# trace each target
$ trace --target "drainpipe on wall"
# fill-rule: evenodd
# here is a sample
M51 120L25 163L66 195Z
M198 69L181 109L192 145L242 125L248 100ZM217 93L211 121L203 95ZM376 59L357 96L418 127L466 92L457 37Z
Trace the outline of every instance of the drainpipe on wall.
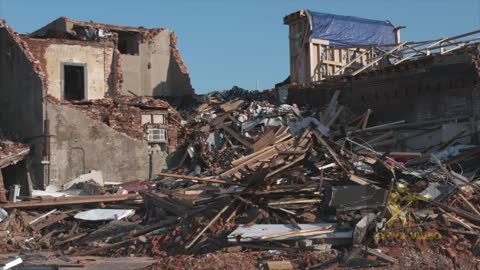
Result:
M151 145L148 145L148 160L149 164L148 169L148 179L149 181L152 180L153 164L153 150Z
M44 124L45 134L45 148L46 160L44 160L43 164L47 166L46 171L47 169L47 178L45 182L46 182L46 186L50 184L50 178L51 174L50 169L51 169L50 162L51 158L50 141L51 143L50 137L49 126L50 128L48 116L48 112L46 110L45 112L45 120Z
M42 185L44 189L50 184L50 160L51 156L50 149L50 143L49 120L47 108L46 90L44 85L42 88L42 103L43 125L43 145L44 149L42 151L43 156L41 162L42 169L43 179L42 183L37 183Z

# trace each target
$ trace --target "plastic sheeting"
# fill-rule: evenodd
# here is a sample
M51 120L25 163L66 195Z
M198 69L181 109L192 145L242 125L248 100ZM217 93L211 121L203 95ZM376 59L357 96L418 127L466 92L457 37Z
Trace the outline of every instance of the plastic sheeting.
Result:
M312 30L310 38L321 39L330 41L330 47L349 47L357 45L370 45L375 44L380 45L395 44L395 39L394 26L391 24L384 21L365 19L356 17L336 15L309 11L308 14Z

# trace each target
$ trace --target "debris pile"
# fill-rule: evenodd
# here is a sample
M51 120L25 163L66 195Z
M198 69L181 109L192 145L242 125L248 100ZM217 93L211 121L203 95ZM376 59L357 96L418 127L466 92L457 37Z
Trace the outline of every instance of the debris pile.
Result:
M370 110L357 117L337 102L338 94L334 95L330 103L320 111L302 110L294 105L275 106L267 101L251 101L214 94L207 103L202 104L186 116L179 131L178 150L169 157L170 171L159 174L157 179L147 182L139 181L111 186L101 185L100 195L62 197L51 199L25 198L20 202L0 205L8 214L0 224L0 233L12 235L2 239L1 249L11 252L36 249L61 250L63 255L154 256L159 260L151 269L188 268L213 263L219 267L249 268L253 265L270 269L319 269L334 264L350 267L364 267L379 266L421 268L427 267L452 268L460 262L475 265L475 256L480 255L480 205L477 169L480 159L480 146L458 145L452 141L439 146L432 153L389 151L399 139L399 129L416 127L431 128L446 120L412 123L399 122L369 127Z
M141 118L142 112L149 111L163 111L168 112L168 118L166 122L175 125L175 118L178 118L177 112L168 102L151 97L124 96L118 95L113 98L107 98L91 100L69 101L61 101L51 96L48 96L49 100L55 103L73 107L80 110L86 115L99 123L105 124L120 132L124 133L134 138L140 139L144 139L146 126L142 125Z
M27 146L23 144L10 141L6 140L0 140L0 160L10 156L18 154L26 150L28 150L28 146Z

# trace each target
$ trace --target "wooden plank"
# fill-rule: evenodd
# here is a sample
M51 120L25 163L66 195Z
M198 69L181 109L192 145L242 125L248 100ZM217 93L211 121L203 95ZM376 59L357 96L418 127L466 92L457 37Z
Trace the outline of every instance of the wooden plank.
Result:
M239 134L231 128L227 126L223 126L222 128L229 134L233 137L239 142L245 146L249 149L252 150L253 148L251 143L246 140Z
M8 166L12 164L14 164L24 159L26 155L27 155L30 153L30 149L26 149L18 153L9 156L3 157L5 158L0 159L0 169L1 169Z
M267 264L268 270L293 270L294 268L291 262L289 261L268 261Z
M243 169L248 166L251 166L258 162L262 160L271 159L278 154L279 151L285 151L289 149L292 145L294 138L292 138L284 142L264 149L266 151L260 151L261 153L262 154L256 155L248 159L243 159L242 158L243 162L228 170L219 175L221 176L219 177L227 177L232 175Z
M228 114L222 114L224 115L220 115L210 121L209 124L212 127L217 128L217 129L222 127L226 119L228 118Z
M233 161L230 163L234 166L237 166L262 154L275 148L275 145L280 145L280 143L276 143L274 146L270 146L265 148L261 150ZM294 142L294 138L291 138L284 142L282 143L290 144Z
M54 216L52 216L48 218L36 223L36 224L30 226L33 230L38 231L60 221L61 221L71 216L70 215L69 213L61 213L61 214Z
M412 158L419 158L423 157L423 154L420 152L391 152L387 154L389 155L387 156L391 157L395 157Z
M221 109L225 112L229 112L235 110L239 109L237 108L244 104L244 100L239 99L237 100L233 100L220 105L219 104L220 109Z
M131 200L137 200L142 198L141 195L133 194L129 194L125 195L107 195L85 196L61 197L50 199L45 199L33 201L25 201L13 203L1 204L0 203L0 207L5 209L26 208L32 208L54 206L70 205L81 204L98 203L105 202L113 202Z
M267 178L272 176L283 171L288 168L303 160L305 158L306 154L304 154L299 156L292 161L281 167L269 173L266 177Z
M350 176L350 180L358 184L363 185L368 185L371 183L365 179L361 177L357 176L353 174L351 175Z
M207 225L190 243L185 246L185 249L188 249L196 243L200 237L204 234L206 230L212 226L220 217L226 210L228 210L235 200L233 200L221 210L217 213L217 214Z
M295 230L284 232L265 235L260 236L258 239L264 240L269 239L281 237L302 236L307 233L310 235L314 232L316 234L324 234L334 232L333 226L323 226L321 227L311 228L307 229Z
M267 146L272 145L275 143L275 137L276 139L274 132L271 130L270 130L252 145L253 151L255 151L255 152L260 150Z
M344 171L347 176L349 173L347 169L339 158L336 153L327 143L322 137L322 136L318 130L314 129L313 132L313 133L319 142L324 146L340 168Z
M211 183L225 184L234 185L238 185L238 183L228 183L227 181L219 179L208 178L189 176L185 175L181 175L166 173L158 173L157 175L166 177L170 177L180 179L196 180L197 181Z

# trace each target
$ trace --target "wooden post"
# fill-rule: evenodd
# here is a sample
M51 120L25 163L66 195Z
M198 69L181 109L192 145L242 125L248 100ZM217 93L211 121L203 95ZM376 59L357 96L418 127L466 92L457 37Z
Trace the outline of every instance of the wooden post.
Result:
M0 201L7 201L6 194L6 192L4 184L3 176L0 168Z

